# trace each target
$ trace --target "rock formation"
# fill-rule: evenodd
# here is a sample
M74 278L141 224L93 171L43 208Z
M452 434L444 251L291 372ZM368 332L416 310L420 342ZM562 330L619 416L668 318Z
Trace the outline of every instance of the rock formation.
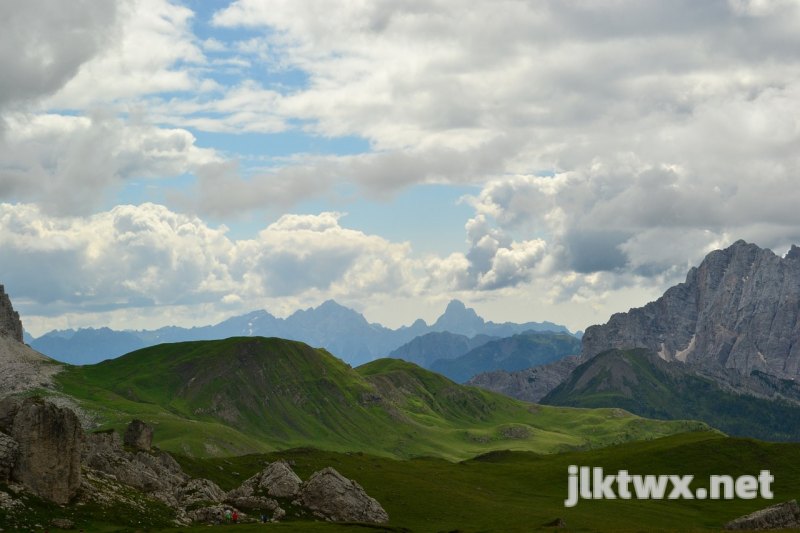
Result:
M13 455L13 460L9 461L7 453L6 465L11 465L10 479L20 483L29 490L41 497L62 504L69 502L75 495L81 483L80 457L83 440L83 432L77 417L71 410L61 408L39 398L29 398L22 400L8 397L0 402L0 432L5 434L6 449L15 447L8 440L13 440L17 448Z
M800 507L795 499L791 501L780 503L741 517L735 519L729 522L725 526L725 530L767 530L797 528L800 527Z
M319 516L334 521L353 521L375 523L383 523L389 520L388 514L376 500L367 495L363 488L355 481L347 479L333 468L329 467L315 473L303 484L299 501Z
M86 466L103 473L112 475L120 482L142 491L153 494L156 498L170 505L178 505L175 491L189 480L189 476L185 474L175 460L167 452L149 453L144 451L128 452L123 448L119 435L112 431L87 435L86 444L83 451L83 461Z
M23 342L23 329L19 314L13 308L3 285L0 285L0 336L8 337L21 343Z
M648 348L666 360L683 361L699 367L734 369L743 374L749 374L754 370L778 377L792 379L800 375L800 248L794 246L782 259L771 251L738 240L729 248L709 253L699 267L690 270L684 282L669 289L656 301L624 313L615 314L605 325L589 327L584 334L581 357L585 360L611 348Z
M124 437L124 444L140 450L147 451L151 450L153 434L153 427L135 418L127 427Z

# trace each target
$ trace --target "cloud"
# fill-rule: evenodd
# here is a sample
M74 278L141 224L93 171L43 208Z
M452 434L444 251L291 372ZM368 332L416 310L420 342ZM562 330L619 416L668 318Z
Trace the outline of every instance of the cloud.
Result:
M284 215L251 239L232 240L224 227L212 228L197 217L176 213L159 204L124 205L87 217L51 217L32 204L0 204L0 247L4 250L0 262L4 282L23 303L26 312L37 315L56 315L62 312L111 312L123 309L156 309L164 307L198 305L222 301L248 311L266 298L315 299L321 295L344 298L360 298L383 293L401 294L412 286L410 246L340 226L341 213L326 212L316 215Z
M186 130L161 128L135 120L125 121L107 113L97 112L87 117L81 117L52 114L15 114L8 117L6 135L0 142L0 198L12 198L37 201L46 212L58 214L82 214L89 213L103 203L109 190L120 186L125 180L157 178L179 175L211 163L219 159L213 150L196 147L194 136Z
M369 140L373 153L342 159L302 158L271 174L239 181L243 198L271 196L269 183L301 180L298 195L275 195L290 202L345 181L379 197L418 183L485 183L504 176L558 173L593 181L581 191L598 199L590 207L576 197L577 207L594 210L591 231L600 231L611 248L616 248L620 231L611 220L621 206L603 201L610 196L642 209L638 216L705 229L703 219L717 213L712 200L734 188L756 187L754 176L772 175L778 181L771 190L753 191L759 199L780 191L798 170L796 114L800 75L795 53L800 37L792 28L799 16L796 2L727 1L700 2L617 1L600 7L591 3L473 1L468 8L455 1L417 2L347 3L333 10L314 0L263 2L239 0L214 14L213 24L226 28L263 29L264 35L248 42L265 56L308 74L307 85L287 94L265 96L265 109L244 120L270 116L301 120L306 131L325 136L355 135ZM200 190L200 203L207 211L222 212L238 209L235 198L213 199ZM619 254L593 266L577 256L580 270L620 267ZM580 237L581 227L574 227L574 249L596 237ZM630 181L638 184L626 195L611 194ZM674 185L661 186L659 175ZM670 179L665 168L681 175ZM605 211L606 221L595 226Z
M188 8L166 0L119 0L115 2L93 2L93 4L116 4L118 12L116 23L104 29L110 36L100 53L95 54L90 61L86 62L61 90L46 102L47 108L82 109L122 102L157 93L196 90L203 84L200 68L207 60L202 51L201 44L192 33L191 24L194 13Z
M115 2L80 0L68 3L48 0L10 0L0 3L0 70L3 74L0 78L0 112L10 104L29 102L57 91L74 76L81 66L99 53L110 37L108 30L115 22L117 14Z

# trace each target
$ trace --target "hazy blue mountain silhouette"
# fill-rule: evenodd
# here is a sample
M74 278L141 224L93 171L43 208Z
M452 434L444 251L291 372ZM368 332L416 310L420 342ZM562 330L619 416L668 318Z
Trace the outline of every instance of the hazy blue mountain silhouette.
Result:
M254 336L277 337L305 342L316 347L322 347L354 366L389 354L394 350L419 336L434 332L449 331L460 335L504 337L530 330L568 332L566 327L549 322L531 322L523 324L487 322L458 300L451 301L442 315L430 326L420 318L408 326L392 329L376 323L369 323L362 314L329 300L317 307L297 311L286 318L278 318L263 309L231 318L214 325L189 328L169 326L154 330L128 331L115 331L108 328L52 331L29 342L33 348L55 359L77 364L87 364L118 356L138 348L168 342L221 339L236 336Z

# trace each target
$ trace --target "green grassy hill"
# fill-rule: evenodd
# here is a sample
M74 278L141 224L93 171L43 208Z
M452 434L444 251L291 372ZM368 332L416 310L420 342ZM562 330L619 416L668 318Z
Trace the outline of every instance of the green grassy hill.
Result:
M704 421L730 435L751 437L776 441L800 441L800 406L784 401L774 401L728 391L712 380L698 375L684 365L667 363L651 352L643 349L611 350L598 355L578 367L564 383L555 389L541 401L547 404L589 408L604 407L618 407L642 416L659 419L695 419Z
M387 358L353 369L324 350L314 349L302 343L273 338L246 337L215 341L199 341L155 346L91 366L71 367L57 376L62 389L99 416L100 427L121 429L135 416L156 426L156 444L164 449L194 456L236 455L306 446L336 451L359 451L394 457L429 455L450 459L463 459L495 449L527 450L544 453L604 446L625 441L657 437L706 426L694 422L645 420L617 409L586 410L531 405L475 388L461 386L410 363Z

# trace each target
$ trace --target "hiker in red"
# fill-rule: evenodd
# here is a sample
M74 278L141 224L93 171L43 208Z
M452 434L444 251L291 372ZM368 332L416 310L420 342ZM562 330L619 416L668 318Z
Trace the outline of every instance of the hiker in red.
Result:
M239 516L237 511L234 511L232 515L232 522L237 525Z

